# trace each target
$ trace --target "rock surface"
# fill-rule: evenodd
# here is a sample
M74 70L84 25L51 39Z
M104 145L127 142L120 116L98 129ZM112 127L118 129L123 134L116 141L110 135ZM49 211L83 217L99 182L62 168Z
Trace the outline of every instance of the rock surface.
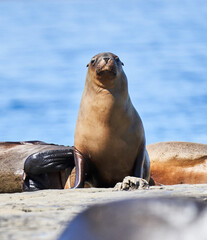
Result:
M93 188L89 189L61 190L47 190L35 192L16 193L8 194L0 194L0 203L1 207L0 216L0 240L10 239L12 240L25 239L29 238L31 240L43 239L54 240L58 237L69 222L80 212L93 204L104 203L131 198L138 198L158 196L169 197L173 196L192 197L203 201L207 201L207 184L192 185L182 184L180 185L151 187L147 190L123 191L117 191L113 189L103 189Z

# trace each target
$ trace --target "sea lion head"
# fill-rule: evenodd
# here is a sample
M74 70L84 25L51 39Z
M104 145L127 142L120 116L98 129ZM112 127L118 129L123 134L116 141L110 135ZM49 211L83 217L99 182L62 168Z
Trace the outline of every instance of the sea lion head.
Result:
M89 63L88 65L87 63L88 71L87 76L90 76L90 81L94 81L93 82L100 87L108 89L115 87L118 83L119 80L125 78L123 79L127 79L122 68L122 65L124 65L120 60L118 56L112 53L108 52L103 52L105 53L100 53L94 56Z

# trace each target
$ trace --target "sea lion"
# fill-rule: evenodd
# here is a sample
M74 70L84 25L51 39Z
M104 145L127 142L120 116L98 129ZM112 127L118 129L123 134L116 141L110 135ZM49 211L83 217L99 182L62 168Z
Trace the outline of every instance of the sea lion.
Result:
M145 146L145 135L142 122L129 97L127 78L122 68L123 63L120 61L119 57L109 52L104 52L93 57L88 65L88 69L86 77L84 90L81 101L75 131L75 136L74 147L78 150L88 163L92 178L93 186L102 187L113 187L116 183L122 181L127 176L132 176L149 180L149 171L150 167L149 158Z
M167 239L174 240L188 240L193 239L206 240L207 230L206 226L207 222L207 205L199 200L181 197L163 197L158 197L130 199L92 206L76 216L68 225L61 235L59 236L58 240L67 240L71 239L82 240L109 240L113 239L126 240L153 240Z
M60 189L64 188L67 179L75 164L73 153L73 148L53 144L49 144L44 142L38 141L27 141L23 142L0 142L0 179L1 177L0 186L0 192L18 192L31 190L46 189L51 188ZM23 185L22 187L22 180L23 170L24 168Z
M186 142L161 142L148 145L147 148L150 158L151 166L151 170L150 174L156 185L162 184L166 185L183 184L196 184L207 183L207 144L202 144Z

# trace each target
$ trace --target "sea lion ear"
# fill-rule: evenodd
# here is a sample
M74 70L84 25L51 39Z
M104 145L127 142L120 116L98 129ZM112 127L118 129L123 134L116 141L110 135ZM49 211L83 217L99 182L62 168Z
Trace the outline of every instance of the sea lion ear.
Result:
M122 63L120 64L124 66L123 62L120 60L118 56L114 56L116 57L114 58L117 62Z
M85 66L88 67L90 65L88 64Z

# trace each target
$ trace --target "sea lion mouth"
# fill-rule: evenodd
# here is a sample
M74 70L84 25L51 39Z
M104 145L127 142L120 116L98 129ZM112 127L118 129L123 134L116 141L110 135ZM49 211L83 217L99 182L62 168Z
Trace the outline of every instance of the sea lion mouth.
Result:
M101 76L106 75L116 76L116 72L115 69L108 69L110 70L106 69L97 69L96 71L97 75Z

